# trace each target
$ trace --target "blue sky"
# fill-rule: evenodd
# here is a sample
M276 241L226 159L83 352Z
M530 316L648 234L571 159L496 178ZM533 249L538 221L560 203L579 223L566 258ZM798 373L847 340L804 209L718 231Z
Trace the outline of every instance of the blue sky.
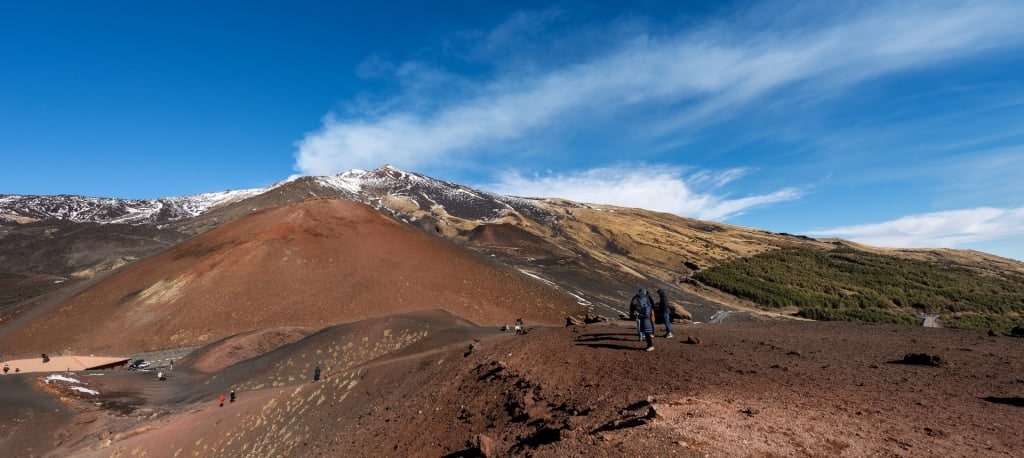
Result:
M448 2L441 8L434 2L0 2L0 193L146 198L265 186L294 175L324 175L387 164L500 193L641 207L772 231L849 239L880 246L969 248L1024 260L1024 26L1024 3L1017 1L910 1L890 2L630 2Z

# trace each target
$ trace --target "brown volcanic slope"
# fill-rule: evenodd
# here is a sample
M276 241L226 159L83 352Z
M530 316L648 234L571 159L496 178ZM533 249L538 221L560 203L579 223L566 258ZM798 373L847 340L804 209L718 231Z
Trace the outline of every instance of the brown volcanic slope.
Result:
M442 312L425 311L340 325L210 374L197 369L230 353L247 353L256 344L233 338L211 345L182 360L164 383L151 373L115 372L99 377L72 375L97 396L54 384L44 386L37 374L0 377L0 401L25 418L0 414L0 448L12 456L423 456L481 456L475 444L482 443L492 456L1017 456L1024 445L1020 417L1024 403L1024 350L1019 339L971 331L847 323L801 322L755 322L677 326L678 339L657 339L655 352L642 352L629 322L531 330L525 337L478 328ZM924 354L933 365L901 364L909 353ZM218 408L217 395L235 389L239 400ZM324 368L322 381L313 384L309 377L316 363ZM68 407L54 407L58 395Z
M557 323L578 309L573 298L515 271L384 216L364 204L338 199L316 199L255 212L130 266L27 324L8 323L0 343L6 356L66 352L81 354L124 353L197 345L251 330L285 326L313 328L412 310L443 309L480 325L498 326L521 316L533 323Z

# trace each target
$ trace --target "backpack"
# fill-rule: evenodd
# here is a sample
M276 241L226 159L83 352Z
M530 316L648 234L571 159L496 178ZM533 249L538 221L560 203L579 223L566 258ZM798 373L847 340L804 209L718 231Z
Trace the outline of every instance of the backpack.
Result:
M637 311L640 316L650 316L651 312L652 305L649 299L646 295L638 295L637 300Z

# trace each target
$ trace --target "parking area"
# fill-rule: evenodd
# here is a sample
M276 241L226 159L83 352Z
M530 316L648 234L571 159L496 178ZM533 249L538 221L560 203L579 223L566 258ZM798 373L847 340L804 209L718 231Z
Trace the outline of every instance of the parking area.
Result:
M141 370L168 370L172 369L172 362L177 361L186 356L199 347L195 346L183 348L140 353L133 354L130 359L133 361L141 359L151 364Z

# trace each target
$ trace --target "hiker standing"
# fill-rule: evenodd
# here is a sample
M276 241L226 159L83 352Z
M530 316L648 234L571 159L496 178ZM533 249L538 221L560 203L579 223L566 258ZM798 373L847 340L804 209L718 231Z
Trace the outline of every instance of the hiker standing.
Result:
M635 295L632 301L631 299L629 311L630 315L634 320L636 327L637 334L640 341L644 341L644 334L641 326L641 322L638 314L636 297Z
M321 373L321 370L319 366L316 366L314 372L313 382L319 381Z
M644 288L641 288L631 301L631 310L635 310L633 316L637 319L639 328L642 332L647 344L645 351L654 351L653 341L654 325L653 326L654 316L654 301Z
M657 291L658 298L659 297L657 305L663 320L666 333L664 338L673 338L674 336L672 332L671 321L671 310L664 290L659 288Z
M225 397L222 393L219 397L219 406L222 407L224 406L225 401Z
M3 373L6 375L9 371L10 370L9 365L5 363L3 367Z
M231 403L235 402L236 398L236 394L234 390L231 390L230 392L230 396L229 400Z

